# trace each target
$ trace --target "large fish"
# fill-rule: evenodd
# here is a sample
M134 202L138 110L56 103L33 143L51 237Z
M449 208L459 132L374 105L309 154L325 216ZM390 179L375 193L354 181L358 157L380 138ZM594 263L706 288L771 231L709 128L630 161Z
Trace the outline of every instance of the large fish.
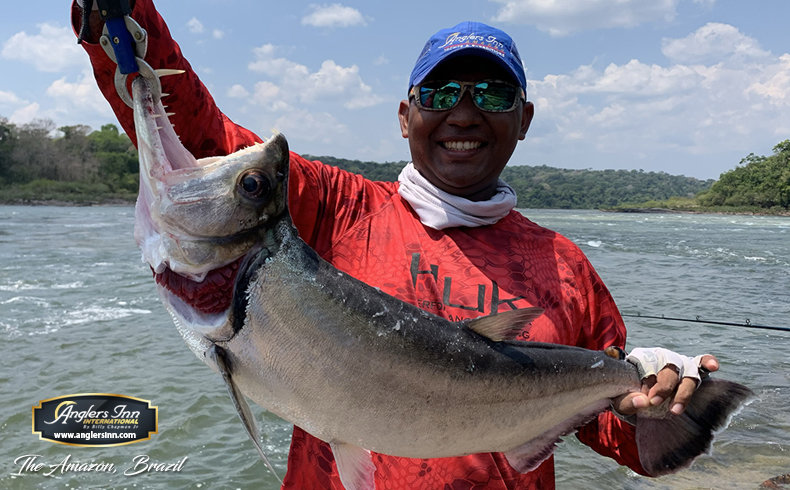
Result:
M185 340L197 356L222 374L246 428L257 445L257 433L244 396L331 445L342 481L347 488L372 488L374 468L368 451L406 457L444 457L483 452L504 452L512 466L522 472L533 468L550 455L557 441L608 408L613 397L641 389L636 366L600 352L559 345L513 341L515 333L542 312L533 307L453 324L385 294L333 268L299 238L287 208L288 146L282 134L225 157L196 161L179 142L159 101L154 100L147 82L139 77L133 84L134 114L140 154L140 191L136 211L136 236L144 257L154 271L160 295ZM642 466L654 476L684 468L710 447L713 435L752 392L733 382L705 378L682 416L672 416L665 407L637 418L636 432Z

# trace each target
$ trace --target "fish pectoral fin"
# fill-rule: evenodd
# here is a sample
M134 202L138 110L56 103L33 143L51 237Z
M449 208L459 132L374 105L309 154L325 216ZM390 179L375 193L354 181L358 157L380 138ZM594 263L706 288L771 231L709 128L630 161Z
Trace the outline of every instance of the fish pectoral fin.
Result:
M282 481L267 458L260 443L260 433L250 408L243 394L233 379L231 373L231 366L230 361L226 352L223 348L213 343L207 354L215 363L225 383L232 401L248 435L254 444L259 454L267 467L282 485Z
M346 490L368 490L374 488L374 480L375 466L372 461L370 451L355 445L339 442L330 443L341 481Z
M561 442L560 437L574 433L579 428L592 420L609 405L609 400L602 400L590 406L544 433L520 446L504 452L506 458L511 466L520 473L526 473L533 470L552 455L557 443Z
M531 322L541 315L544 310L538 307L530 307L521 309L511 310L469 320L461 322L467 327L477 333L491 340L496 341L514 340L525 328L527 324Z

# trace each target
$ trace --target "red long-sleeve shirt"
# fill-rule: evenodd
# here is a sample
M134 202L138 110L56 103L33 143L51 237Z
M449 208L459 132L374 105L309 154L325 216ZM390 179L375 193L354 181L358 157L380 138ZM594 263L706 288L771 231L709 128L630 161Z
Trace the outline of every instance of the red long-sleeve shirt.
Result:
M289 209L300 233L307 243L337 268L404 301L451 320L470 318L514 308L540 306L546 312L521 334L521 339L601 349L611 345L625 346L625 328L612 297L582 252L565 237L539 226L514 211L494 225L476 228L453 228L439 231L423 226L410 206L397 194L397 183L374 182L291 153ZM132 16L149 34L146 61L154 68L175 68L185 70L183 75L164 77L161 82L172 119L183 144L197 158L228 154L261 140L258 136L231 121L217 106L184 57L151 0L136 0ZM554 488L554 470L551 458L529 474L518 474L500 453L476 454L458 458L416 459L393 457L374 453L377 489L447 488L452 489ZM283 488L310 489L342 489L329 445L294 427ZM606 412L579 431L578 437L592 448L641 473L632 427ZM124 131L136 142L132 112L116 94L113 77L116 66L97 44L83 43L92 63L98 85L112 107ZM78 7L73 6L72 21L76 32L81 22Z

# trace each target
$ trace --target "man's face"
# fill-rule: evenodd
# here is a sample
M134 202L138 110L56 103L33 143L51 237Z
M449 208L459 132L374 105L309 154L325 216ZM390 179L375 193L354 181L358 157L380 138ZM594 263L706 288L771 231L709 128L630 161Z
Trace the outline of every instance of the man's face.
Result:
M501 113L486 112L475 107L468 90L455 107L446 111L428 111L419 109L413 100L403 100L399 107L399 118L403 137L408 139L413 162L418 171L429 181L444 191L473 200L486 200L494 195L498 178L512 154L518 141L524 139L533 115L534 108L531 102L518 103L514 111ZM461 56L442 63L429 74L425 81L450 79L460 81L476 82L487 79L508 80L518 85L506 69L494 61L474 56Z

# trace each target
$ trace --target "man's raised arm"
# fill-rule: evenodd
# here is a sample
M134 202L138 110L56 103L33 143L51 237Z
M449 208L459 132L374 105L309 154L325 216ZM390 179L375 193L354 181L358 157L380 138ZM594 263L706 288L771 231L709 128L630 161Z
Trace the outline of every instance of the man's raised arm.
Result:
M175 113L169 118L185 147L197 158L228 154L262 140L252 132L234 123L220 111L212 97L183 55L179 46L172 38L165 22L156 10L152 0L132 0L133 9L130 16L147 32L148 44L145 60L153 69L171 69L184 70L184 74L161 77L162 93L170 94L162 99L169 112ZM136 145L132 111L118 96L114 83L116 64L106 54L99 43L104 22L97 10L90 13L85 39L81 44L89 56L99 88L110 104L121 126ZM83 15L82 9L75 0L72 6L71 19L75 35L81 31Z

